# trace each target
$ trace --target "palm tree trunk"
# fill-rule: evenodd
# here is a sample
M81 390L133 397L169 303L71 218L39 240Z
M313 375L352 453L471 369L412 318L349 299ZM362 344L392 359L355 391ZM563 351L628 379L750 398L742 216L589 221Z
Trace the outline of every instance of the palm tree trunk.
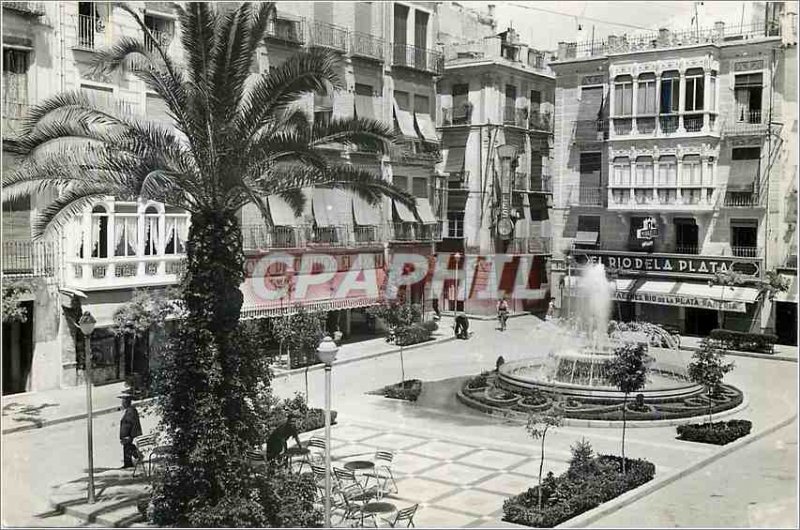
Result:
M625 447L626 422L626 416L627 402L628 394L625 392L623 402L623 420L622 443L622 473L625 474L626 472Z

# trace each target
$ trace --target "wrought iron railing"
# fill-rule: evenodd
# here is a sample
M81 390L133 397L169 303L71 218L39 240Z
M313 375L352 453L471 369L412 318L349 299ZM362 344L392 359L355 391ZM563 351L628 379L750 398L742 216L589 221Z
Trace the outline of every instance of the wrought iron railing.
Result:
M614 118L613 121L614 133L617 135L629 135L632 133L633 119L631 118Z
M677 131L678 127L679 119L677 115L659 115L659 121L660 131L663 133L673 133Z
M733 256L739 257L754 258L761 257L761 249L757 247L753 246L731 246L731 251Z
M304 37L303 24L302 20L296 20L277 18L268 26L267 32L267 36L273 39L291 43L299 44L304 42Z
M602 142L607 138L608 128L608 122L603 119L597 119L593 120L576 120L574 126L574 140L577 142Z
M507 252L513 254L550 254L550 240L546 238L531 236L532 237L518 238L511 239L507 248Z
M309 45L325 47L341 51L346 51L347 47L347 29L336 25L314 20L310 20L308 24L309 28Z
M736 207L751 208L759 205L759 199L758 194L752 191L726 191L723 204L727 207Z
M684 123L684 129L688 132L698 132L702 131L703 125L703 115L685 115L683 119Z
M384 60L385 43L382 39L367 33L354 31L350 33L350 51L351 55L370 58L382 61Z
M56 269L57 259L55 242L47 241L14 240L2 242L2 273L7 276L52 276Z
M78 15L78 36L77 47L92 50L97 48L105 44L105 36L107 23L103 18L98 16Z
M164 49L168 48L174 37L173 33L171 32L148 28L152 38L150 36L146 36L145 41L146 48L152 53L156 51L155 42Z
M674 248L674 253L681 254L697 255L700 248L696 245L687 245L677 244Z
M437 51L418 47L395 43L393 46L393 65L406 67L439 75L444 72L444 65L443 54Z
M472 105L465 105L463 106L453 107L451 108L445 107L441 109L442 113L442 122L443 126L460 125L471 123Z
M529 129L533 130L549 132L553 132L553 122L551 118L551 114L547 112L541 113L537 111L530 112L528 119L528 125Z
M605 188L593 186L577 186L573 188L573 192L571 198L571 202L573 205L586 206L602 206L604 202Z

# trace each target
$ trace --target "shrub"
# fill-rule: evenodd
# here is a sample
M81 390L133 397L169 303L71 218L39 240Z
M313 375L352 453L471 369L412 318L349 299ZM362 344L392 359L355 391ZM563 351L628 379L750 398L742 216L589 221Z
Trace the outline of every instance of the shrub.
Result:
M734 350L767 353L774 354L774 345L778 339L776 335L768 334L750 333L746 333L722 329L716 329L711 331L709 338L715 345L730 350Z
M438 323L432 320L427 320L429 321L424 321L421 323L422 327L432 333L438 330Z
M317 429L323 427L325 423L324 414L324 409L314 408L308 408L303 395L298 392L291 398L284 399L280 406L280 411L276 415L278 425L285 421L287 415L290 411L297 417L296 423L299 432L305 432ZM331 423L334 424L337 415L337 411L331 410Z
M420 320L422 315L422 307L418 304L409 304L402 300L399 299L395 300L387 300L378 305L367 308L367 313L371 316L381 320L390 328L394 328L408 326Z
M417 323L406 326L400 326L395 329L395 344L402 346L406 346L421 343L431 339L432 332L425 327L424 323Z
M725 445L750 433L752 426L752 422L745 420L731 420L719 422L698 424L690 424L677 426L678 439L690 441L720 445Z
M470 379L467 386L471 389L474 389L486 387L488 384L488 380L489 372L482 372L482 373Z
M422 382L417 379L411 379L403 382L388 386L384 388L384 396L389 398L405 400L415 402L421 393L422 389Z
M553 527L569 519L587 511L651 480L655 474L655 466L651 463L643 460L626 459L627 474L620 473L622 458L617 456L601 455L587 460L586 444L580 444L572 450L575 466L556 478L550 472L542 483L543 509L537 509L539 486L534 487L505 501L503 507L505 521L536 527Z

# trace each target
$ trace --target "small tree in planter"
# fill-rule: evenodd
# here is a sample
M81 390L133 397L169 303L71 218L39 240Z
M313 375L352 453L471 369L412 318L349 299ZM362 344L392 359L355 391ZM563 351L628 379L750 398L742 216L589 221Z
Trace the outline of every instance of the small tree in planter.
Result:
M626 415L628 397L630 393L640 391L646 383L649 370L649 365L652 360L646 353L646 345L639 343L625 343L615 349L613 357L605 363L606 376L611 384L617 387L624 395L622 411L623 426L622 435L622 472L626 473L625 452Z
M544 413L530 413L526 428L531 437L535 440L541 440L541 452L538 479L538 507L541 512L542 508L542 481L543 467L545 456L545 443L548 430L560 427L563 423L563 411L559 403L555 403L553 407L548 411Z
M292 351L296 356L294 361L305 366L305 395L307 400L308 392L308 367L315 362L316 350L324 336L324 324L328 314L324 312L310 312L298 306L294 313L275 320L274 329L275 337L287 346L289 353L289 364L292 368Z
M723 350L713 346L706 338L702 342L701 349L694 352L691 363L688 366L688 376L692 381L705 387L707 394L708 404L709 424L712 424L712 413L713 407L712 396L717 395L721 387L724 376L734 368L734 363L724 363L725 356Z

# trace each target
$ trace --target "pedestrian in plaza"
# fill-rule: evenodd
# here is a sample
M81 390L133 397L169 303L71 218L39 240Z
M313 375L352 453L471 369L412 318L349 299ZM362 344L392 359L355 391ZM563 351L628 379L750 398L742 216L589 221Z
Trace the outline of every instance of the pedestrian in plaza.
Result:
M505 295L498 301L497 307L498 319L500 323L500 330L505 332L509 311L509 307L506 295Z
M432 307L435 314L437 320L441 318L441 314L439 306L439 301L437 298L433 298L432 301Z
M288 448L287 442L290 438L294 439L298 447L302 447L296 424L296 416L293 412L288 412L286 422L273 431L270 435L267 442L267 460L271 461L276 459L286 452Z
M132 403L132 396L126 392L118 396L122 399L123 415L120 421L120 428L119 435L123 450L123 468L129 468L134 466L141 456L134 442L135 438L142 435L142 430L138 412Z
M545 317L545 320L553 320L555 317L555 298L551 297Z
M469 339L469 322L467 317L464 312L459 312L455 319L455 334L457 338L462 339Z

